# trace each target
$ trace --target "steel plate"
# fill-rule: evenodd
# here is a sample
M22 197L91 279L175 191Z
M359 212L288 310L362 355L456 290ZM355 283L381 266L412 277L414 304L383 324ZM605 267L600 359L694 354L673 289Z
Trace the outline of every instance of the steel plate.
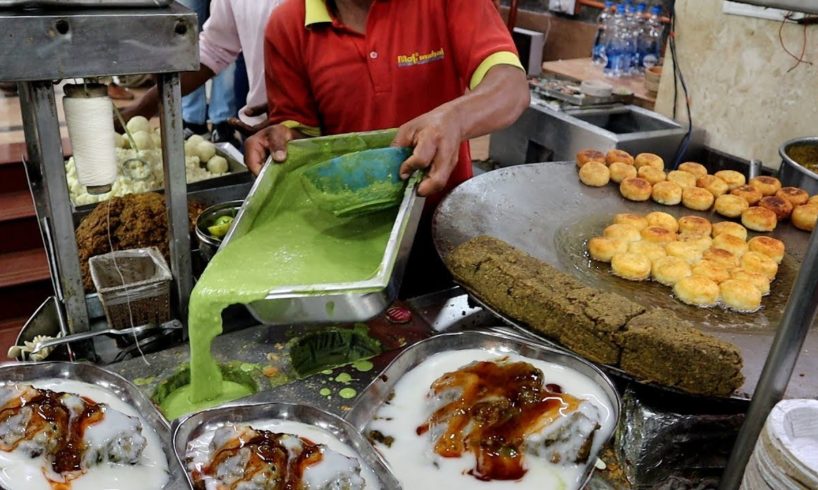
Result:
M595 287L624 295L644 305L665 307L692 321L703 330L738 346L743 354L745 383L735 395L746 398L754 392L768 351L806 248L809 235L783 222L772 235L786 243L787 252L770 295L764 298L762 310L752 314L740 314L716 308L704 309L682 304L673 298L669 289L656 283L634 283L612 276L607 265L591 262L585 252L585 243L589 238L600 234L616 213L627 212L645 214L654 211L664 211L675 216L698 215L715 222L725 219L713 213L698 212L679 206L664 206L651 202L640 203L624 200L614 185L598 188L587 187L579 183L574 162L554 162L511 167L484 174L459 186L440 204L433 221L433 235L438 252L445 258L455 247L476 236L487 235L501 239L526 252ZM818 351L818 334L814 323L802 351L786 396L808 398L818 395L818 357L808 353Z
M202 411L184 418L174 423L173 441L175 454L181 468L187 468L186 457L188 443L206 432L214 430L228 423L252 425L253 421L283 420L302 423L316 427L328 432L341 442L352 448L364 464L368 466L379 480L382 488L390 490L400 490L401 486L388 469L382 458L362 435L341 418L311 406L281 403L242 404L235 403L224 407ZM189 472L185 470L185 476L191 488L194 488Z
M575 355L551 348L514 334L501 333L496 329L490 333L470 331L442 334L423 340L409 347L399 354L364 391L344 418L360 432L364 433L377 412L393 393L395 386L404 375L430 357L438 353L472 349L495 350L501 352L509 352L522 356L568 367L589 378L599 386L606 395L612 409L613 427L617 425L621 410L621 401L617 391L609 378L593 364ZM591 453L584 470L581 488L584 488L591 479L597 454ZM613 436L613 430L607 439L600 441L599 447L604 446Z
M40 379L59 378L83 382L96 385L114 394L135 409L143 420L156 432L161 441L170 474L164 489L176 489L184 487L181 468L177 465L172 446L170 428L167 422L150 400L135 386L119 375L90 364L62 362L45 362L41 363L12 363L0 364L0 383L29 383Z

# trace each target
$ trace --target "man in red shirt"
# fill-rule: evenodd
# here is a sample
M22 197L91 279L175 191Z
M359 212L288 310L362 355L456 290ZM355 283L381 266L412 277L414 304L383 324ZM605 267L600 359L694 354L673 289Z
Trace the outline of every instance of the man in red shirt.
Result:
M304 137L400 127L394 145L415 147L413 155L402 165L402 176L407 177L413 169L430 168L418 192L436 201L448 190L472 176L468 140L508 126L522 113L529 103L528 86L512 40L491 0L285 0L268 23L265 42L266 79L271 125L246 142L246 157L249 168L257 173L270 151L277 162L286 160L286 141Z

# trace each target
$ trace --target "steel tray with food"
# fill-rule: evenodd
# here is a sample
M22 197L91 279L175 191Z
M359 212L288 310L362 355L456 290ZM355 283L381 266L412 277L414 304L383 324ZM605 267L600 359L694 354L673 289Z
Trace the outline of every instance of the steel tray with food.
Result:
M368 320L383 311L396 298L424 203L416 192L420 177L412 177L407 184L378 267L374 275L366 280L338 283L313 283L271 288L265 299L249 303L248 309L258 321L267 324L285 324L315 322L351 322ZM315 165L334 157L353 152L389 146L394 137L395 131L379 131L299 140L290 143L288 161L284 164L266 164L237 215L230 230L222 242L222 247L248 233L262 209L275 192L280 181L286 174L306 166Z
M108 488L118 490L150 488L176 489L184 479L173 455L170 427L148 398L133 385L122 377L90 364L58 362L0 364L0 400L5 418L0 431L0 487L10 490L40 488L69 488Z
M282 403L260 403L256 404L234 404L193 414L174 423L173 444L178 462L184 470L191 488L210 488L214 484L228 485L232 488L256 488L249 481L273 482L287 488L313 488L331 488L400 490L400 486L379 455L359 432L341 418L310 406ZM287 455L286 460L264 457L276 454ZM257 460L234 456L255 453ZM288 474L286 470L297 465L300 472ZM224 480L230 475L242 475L229 481Z
M596 367L582 359L521 338L495 333L467 331L435 336L407 348L367 387L345 418L372 441L400 482L412 481L413 488L490 488L581 488L590 478L598 452L613 434L620 413L620 399L610 380Z

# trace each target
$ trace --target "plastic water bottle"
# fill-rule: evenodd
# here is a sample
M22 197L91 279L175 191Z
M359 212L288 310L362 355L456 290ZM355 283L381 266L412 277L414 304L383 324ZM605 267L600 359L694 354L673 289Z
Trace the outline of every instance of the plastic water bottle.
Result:
M633 30L632 34L634 39L632 68L631 71L634 74L642 73L644 69L642 62L642 54L639 48L639 44L643 36L646 23L645 16L647 6L645 2L640 2L636 7L635 16L633 20Z
M594 64L601 65L605 65L607 60L605 53L605 49L607 42L607 31L613 17L611 12L613 4L613 0L606 0L604 3L604 7L597 19L597 30L592 53L592 60Z
M629 75L634 74L637 70L636 65L638 57L637 43L638 39L638 20L637 9L631 1L626 4L626 11L625 20L627 35L627 45L625 49L626 55L626 65L624 68L624 75Z
M625 6L622 4L618 4L607 34L607 42L605 50L607 61L604 70L604 75L616 78L624 76L629 65L628 54L627 50L629 37L625 15Z
M640 37L639 47L641 64L644 70L658 64L661 56L661 50L664 33L664 26L660 19L662 11L661 6L657 5L651 8L649 17L645 24Z

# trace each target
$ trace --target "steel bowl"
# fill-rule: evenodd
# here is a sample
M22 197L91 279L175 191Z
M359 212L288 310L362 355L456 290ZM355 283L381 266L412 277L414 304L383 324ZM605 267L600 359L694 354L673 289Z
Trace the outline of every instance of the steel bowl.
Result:
M243 202L239 200L220 203L206 208L198 217L195 224L195 232L197 239L200 253L206 262L209 262L218 250L222 243L222 239L216 238L210 235L206 228L213 224L215 220L223 216L230 216L235 218Z
M787 152L792 148L798 146L813 146L818 147L818 137L803 137L790 140L781 145L779 149L779 154L782 160L779 172L779 178L783 186L789 186L798 187L806 191L811 195L818 194L818 173L811 171L791 158Z

